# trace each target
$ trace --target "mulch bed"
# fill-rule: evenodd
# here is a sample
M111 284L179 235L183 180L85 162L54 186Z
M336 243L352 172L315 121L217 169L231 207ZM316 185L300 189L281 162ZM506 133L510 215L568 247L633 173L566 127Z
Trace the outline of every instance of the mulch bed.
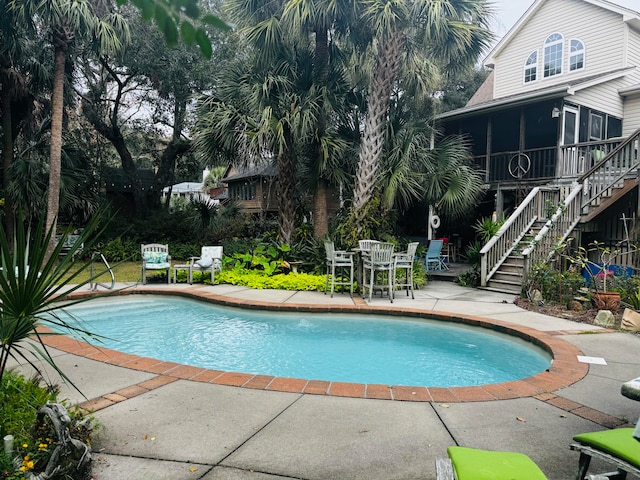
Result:
M514 303L524 309L555 317L566 319L580 323L589 324L593 325L596 316L599 310L595 309L583 309L578 312L576 304L572 305L574 309L569 309L566 305L558 304L549 304L542 302L531 301L527 299L517 298ZM618 327L620 325L624 309L622 306L619 311L614 314Z

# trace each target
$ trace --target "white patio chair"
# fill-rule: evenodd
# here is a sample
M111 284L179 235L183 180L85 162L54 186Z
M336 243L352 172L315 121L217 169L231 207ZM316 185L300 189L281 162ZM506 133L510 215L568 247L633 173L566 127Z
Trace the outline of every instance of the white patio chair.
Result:
M325 241L326 265L326 271L325 294L327 293L329 281L331 277L331 297L333 297L335 286L350 286L350 295L353 296L354 272L354 252L335 250L334 242L330 241ZM349 282L341 277L336 277L340 270L349 270Z
M198 257L191 257L191 260L189 264L189 283L193 284L193 272L196 271L204 272L211 271L211 284L214 285L215 279L215 271L222 271L222 266L223 246L203 246L201 249L201 255Z
M369 302L371 302L373 290L387 291L391 302L393 302L393 285L394 263L393 258L394 244L379 242L381 243L372 244L368 255L363 261L363 282L365 289L369 289ZM381 275L381 281L376 283L377 274Z
M415 255L419 242L413 242L408 244L407 251L393 254L394 266L394 273L393 277L394 281L394 289L399 287L401 288L405 288L408 296L410 290L412 299L414 299L413 268ZM404 282L398 280L398 271L402 272L403 269L405 275Z
M170 274L171 262L167 244L145 244L141 245L142 263L141 269L142 283L146 285L146 276L147 270L157 271L162 270L166 271L168 284L171 280Z

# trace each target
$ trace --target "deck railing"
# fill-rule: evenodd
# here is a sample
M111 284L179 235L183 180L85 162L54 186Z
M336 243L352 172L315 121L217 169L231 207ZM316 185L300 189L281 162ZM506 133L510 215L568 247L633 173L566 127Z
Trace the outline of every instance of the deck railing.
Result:
M508 219L497 234L481 249L481 285L486 286L487 282L526 234L536 220L548 219L544 226L526 246L520 246L524 260L524 281L526 281L529 269L534 264L549 260L556 244L564 241L590 208L598 205L603 197L610 195L613 189L622 187L625 179L633 177L638 178L640 166L639 161L640 129L623 141L591 142L587 144L561 147L563 152L562 170L566 177L575 177L576 181L569 187L550 189L534 188L514 213ZM549 215L551 205L553 214Z
M557 190L539 187L535 187L527 196L512 215L505 222L499 230L480 251L481 259L481 285L486 286L487 282L522 239L529 234L533 225L540 219L545 218L545 211L552 205L557 204Z

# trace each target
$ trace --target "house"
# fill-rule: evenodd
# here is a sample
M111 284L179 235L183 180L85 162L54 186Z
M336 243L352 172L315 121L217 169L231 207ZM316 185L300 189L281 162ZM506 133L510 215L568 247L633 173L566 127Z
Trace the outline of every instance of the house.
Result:
M227 169L221 181L225 186L225 192L217 197L222 201L233 201L238 203L244 212L263 217L276 218L279 212L278 197L278 169L276 165L270 164L252 164L241 166L230 164ZM339 188L329 186L327 194L327 213L330 218L336 215L341 206L341 197ZM306 199L307 203L311 203L311 199ZM297 198L303 203L303 199Z
M271 216L276 215L278 211L277 190L277 166L268 165L254 165L242 166L229 165L221 181L226 187L226 194L227 200L239 203L243 211L261 216Z
M438 119L445 133L464 133L472 140L475 166L483 173L489 198L494 198L493 211L510 215L505 228L482 249L482 285L518 293L531 265L548 258L555 242L570 235L583 241L596 239L612 242L628 239L629 220L638 217L638 146L640 135L640 13L604 0L535 0L522 17L486 57L484 64L492 72L465 107L439 115Z

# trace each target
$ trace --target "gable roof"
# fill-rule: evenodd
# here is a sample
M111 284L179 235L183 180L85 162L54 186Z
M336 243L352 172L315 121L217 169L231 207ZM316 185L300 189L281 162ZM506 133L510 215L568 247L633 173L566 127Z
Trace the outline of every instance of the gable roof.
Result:
M227 183L230 181L236 181L249 178L264 177L277 177L278 173L277 166L270 164L265 165L252 165L235 167L238 173L233 174L227 177L221 179L222 182Z
M555 85L496 99L491 99L482 103L471 104L470 101L465 107L458 109L442 113L436 116L437 119L444 119L459 116L465 117L510 106L524 105L557 98L562 98L568 95L573 95L578 91L598 85L624 76L636 67L625 67L610 72L598 74L568 82L559 85Z
M495 65L495 59L510 41L522 28L529 20L546 2L556 0L535 0L533 4L529 7L523 15L503 37L489 53L482 64L491 68ZM636 29L640 31L640 12L621 6L606 0L581 0L588 3L621 15L623 21L629 24Z

